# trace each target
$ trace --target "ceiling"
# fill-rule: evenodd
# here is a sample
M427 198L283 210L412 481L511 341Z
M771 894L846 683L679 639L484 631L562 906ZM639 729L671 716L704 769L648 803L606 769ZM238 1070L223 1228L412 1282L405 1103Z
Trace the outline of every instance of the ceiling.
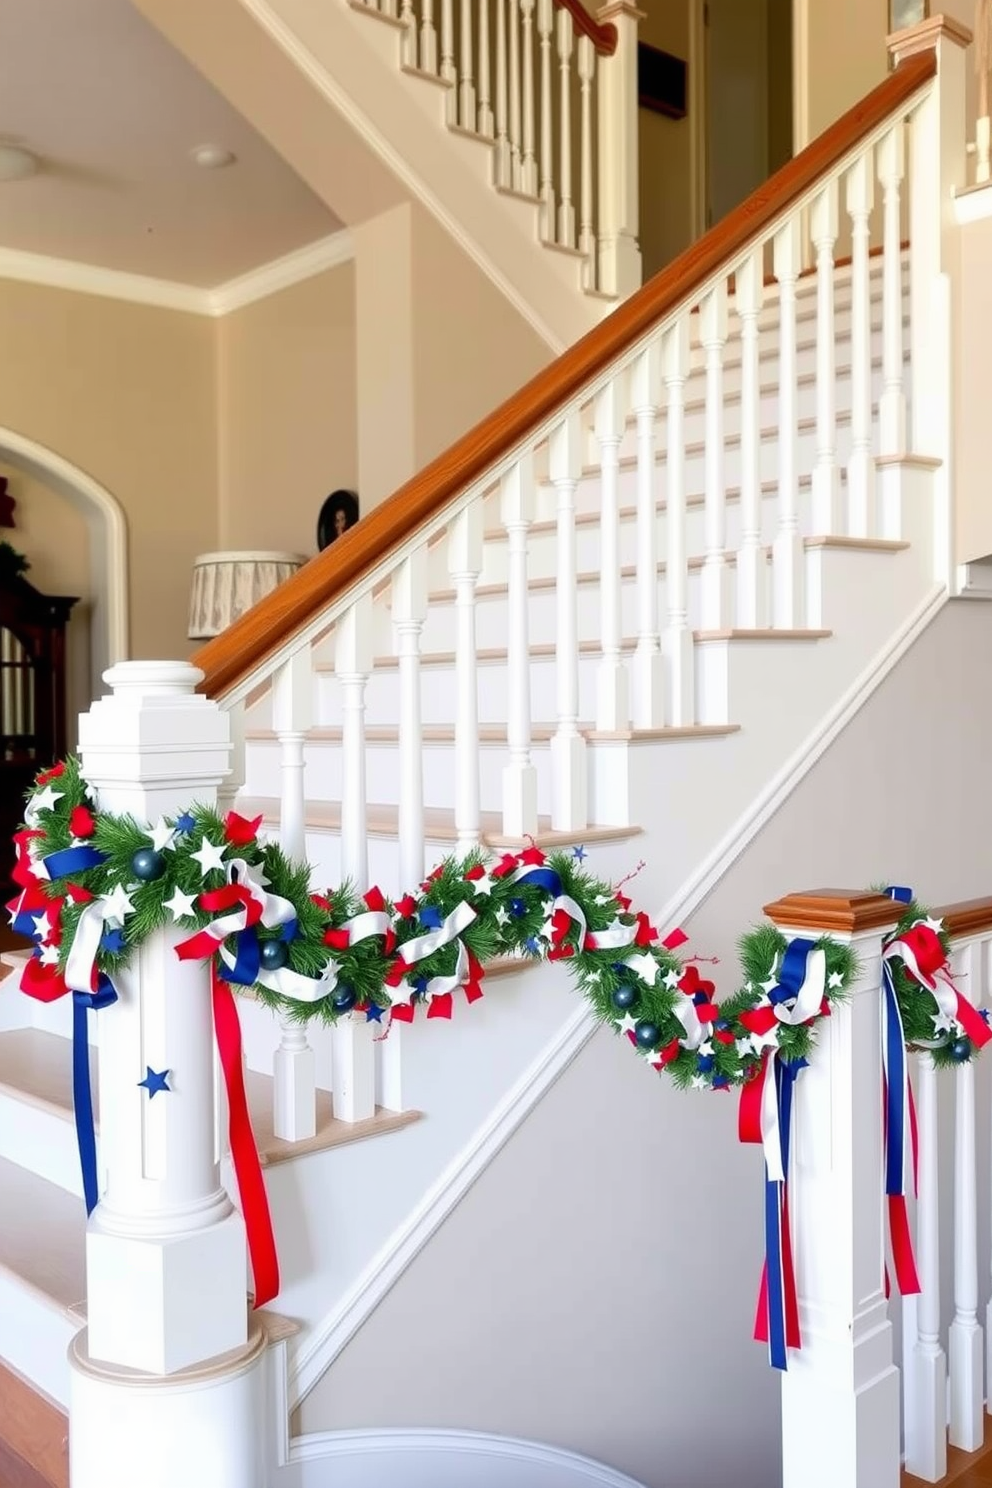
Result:
M44 160L43 171L30 179L0 184L0 248L13 249L210 289L338 231L340 222L238 113L124 0L0 0L0 142L25 146ZM231 150L237 163L216 171L193 165L190 150L207 143Z

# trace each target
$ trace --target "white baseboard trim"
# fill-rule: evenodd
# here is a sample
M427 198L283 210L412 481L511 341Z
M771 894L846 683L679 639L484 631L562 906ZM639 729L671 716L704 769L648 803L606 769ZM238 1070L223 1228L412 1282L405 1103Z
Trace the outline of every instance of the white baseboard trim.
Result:
M298 1466L291 1481L300 1488L318 1488L332 1479L336 1488L455 1488L585 1488L643 1488L635 1480L593 1460L550 1445L475 1432L418 1428L370 1431L356 1430L316 1434L296 1439L291 1443L290 1466ZM306 1466L320 1464L320 1472L307 1473ZM335 1464L331 1475L324 1465L331 1460Z
M598 1022L586 1006L581 1004L450 1164L405 1221L386 1242L328 1316L309 1335L291 1362L289 1384L290 1409L295 1409L335 1360L374 1308L598 1027ZM685 921L697 910L723 876L915 642L947 600L946 588L932 589L896 633L762 792L654 922L663 930Z

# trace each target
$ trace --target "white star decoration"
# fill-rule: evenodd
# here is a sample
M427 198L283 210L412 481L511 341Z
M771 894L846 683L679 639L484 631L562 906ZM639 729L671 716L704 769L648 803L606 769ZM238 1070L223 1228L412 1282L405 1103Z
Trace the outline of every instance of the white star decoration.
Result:
M45 946L41 949L39 958L42 965L49 966L57 965L59 960L59 950L57 946L49 944Z
M773 1049L778 1047L778 1025L776 1024L762 1034L752 1033L748 1041L754 1053L760 1055L765 1048Z
M696 1075L691 1078L691 1088L695 1090L703 1090L709 1088L709 1082L704 1076Z
M123 885L118 882L111 893L101 896L101 901L104 907L104 916L105 922L122 929L127 916L134 912L134 907L129 895Z
M629 1013L626 1013L617 1026L622 1035L636 1030L637 1022Z
M627 961L627 966L633 971L649 986L654 986L659 968L659 964L655 957L646 952L630 957Z
M832 990L841 988L843 984L843 979L840 973L834 972L828 976L828 989Z
M478 895L490 895L495 887L493 879L488 874L484 874L477 879L472 881L473 892Z
M146 833L152 842L154 849L159 852L170 849L175 851L175 841L176 829L167 824L164 817L160 816L157 824Z
M195 917L195 897L185 893L177 887L169 901L163 901L163 907L170 911L175 922L182 918Z
M51 932L51 924L49 920L47 911L44 911L39 915L32 917L35 928L35 933L38 938L43 941L47 940Z
M958 1025L955 1019L941 1010L937 1014L933 1015L934 1029L935 1033L956 1033Z
M663 982L664 986L669 990L675 990L679 987L680 975L676 970L670 969L665 975Z
M943 921L939 919L935 919L931 917L926 917L922 922L926 927L930 929L936 934L942 933L944 929Z
M504 905L499 905L496 911L496 918L498 925L502 926L506 924L510 917Z
M200 863L203 876L214 869L224 871L225 865L222 854L223 850L210 843L204 835L201 840L201 849L189 855Z
M36 814L44 810L55 810L55 804L65 793L56 790L49 784L32 798L31 805L32 812Z

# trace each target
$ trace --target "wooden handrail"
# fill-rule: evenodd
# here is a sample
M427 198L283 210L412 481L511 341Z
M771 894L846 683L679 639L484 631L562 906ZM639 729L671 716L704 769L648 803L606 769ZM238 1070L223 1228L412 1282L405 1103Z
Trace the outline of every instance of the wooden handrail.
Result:
M206 674L199 690L214 698L224 694L308 624L470 483L477 479L578 393L593 379L701 286L722 266L728 264L862 140L936 75L936 52L932 51L907 58L873 91L766 182L742 204L621 305L613 313L375 509L224 631L197 651L191 660Z
M586 10L580 0L554 0L555 8L567 10L572 17L575 28L591 40L597 53L601 55L612 56L615 52L618 42L618 30L611 22L599 23Z
M992 930L992 898L985 897L953 903L931 910L933 917L943 921L945 931L952 940L971 936Z

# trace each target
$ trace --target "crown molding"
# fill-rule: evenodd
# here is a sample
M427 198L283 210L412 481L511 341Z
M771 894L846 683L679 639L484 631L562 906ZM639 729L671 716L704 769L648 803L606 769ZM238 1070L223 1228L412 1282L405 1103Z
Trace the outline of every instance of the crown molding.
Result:
M214 318L219 318L309 278L350 261L355 256L351 236L346 228L211 289L0 247L0 280L10 280Z

